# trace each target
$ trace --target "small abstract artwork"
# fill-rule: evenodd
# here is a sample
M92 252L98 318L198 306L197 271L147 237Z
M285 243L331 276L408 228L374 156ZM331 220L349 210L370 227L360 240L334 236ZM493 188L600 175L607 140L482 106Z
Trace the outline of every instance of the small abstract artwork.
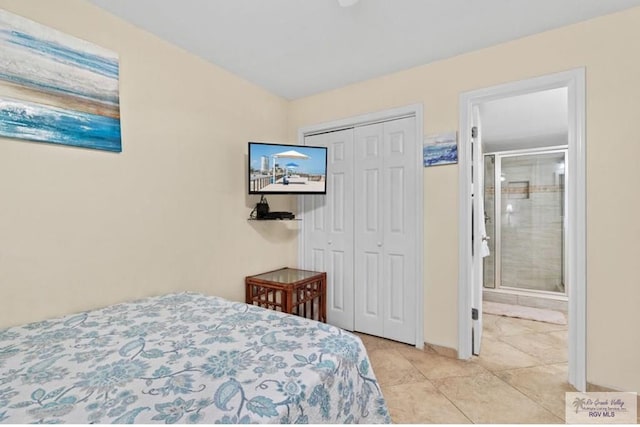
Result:
M424 167L440 165L453 164L457 163L458 159L457 142L457 136L456 132L449 132L449 133L427 136L424 137L423 152L423 159Z
M0 9L0 96L0 137L4 137L75 146L117 152L121 152L121 138L119 96L119 61L116 53Z

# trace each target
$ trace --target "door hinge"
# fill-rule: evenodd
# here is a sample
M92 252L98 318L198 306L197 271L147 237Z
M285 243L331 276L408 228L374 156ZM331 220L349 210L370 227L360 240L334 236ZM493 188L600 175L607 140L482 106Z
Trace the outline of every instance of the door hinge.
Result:
M478 132L478 128L475 126L474 125L471 129L471 134L472 138L477 138Z
M474 308L472 308L472 320L479 320L479 314L478 309Z

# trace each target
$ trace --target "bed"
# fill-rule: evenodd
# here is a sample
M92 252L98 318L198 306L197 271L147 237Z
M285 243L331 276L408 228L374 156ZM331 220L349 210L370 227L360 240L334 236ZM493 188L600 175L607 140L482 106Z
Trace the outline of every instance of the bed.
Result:
M178 293L119 304L93 311L0 330L0 423L208 423L390 423L388 411L362 342L353 334L326 324L220 298L193 293Z

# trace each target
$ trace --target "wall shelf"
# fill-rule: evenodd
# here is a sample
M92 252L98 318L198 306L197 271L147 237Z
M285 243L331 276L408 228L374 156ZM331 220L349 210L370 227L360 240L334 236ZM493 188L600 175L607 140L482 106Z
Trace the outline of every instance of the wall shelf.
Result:
M302 219L296 218L267 218L265 219L251 218L246 219L249 221L302 221Z

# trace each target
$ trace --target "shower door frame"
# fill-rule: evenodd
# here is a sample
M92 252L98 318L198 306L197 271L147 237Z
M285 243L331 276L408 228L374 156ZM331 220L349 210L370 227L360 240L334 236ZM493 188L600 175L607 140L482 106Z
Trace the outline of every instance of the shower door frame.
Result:
M494 243L494 288L486 288L483 281L483 291L525 295L550 297L554 299L568 300L568 294L567 267L566 263L568 247L566 243L568 202L570 196L566 185L570 168L567 145L529 148L514 150L494 151L483 153L483 160L488 156L494 156L494 207L494 231L493 235ZM563 153L565 165L564 176L564 193L563 200L562 237L563 246L562 255L562 273L564 292L548 291L507 286L503 286L501 280L502 274L501 263L502 247L501 238L502 216L501 212L502 198L501 164L503 158L528 156Z

